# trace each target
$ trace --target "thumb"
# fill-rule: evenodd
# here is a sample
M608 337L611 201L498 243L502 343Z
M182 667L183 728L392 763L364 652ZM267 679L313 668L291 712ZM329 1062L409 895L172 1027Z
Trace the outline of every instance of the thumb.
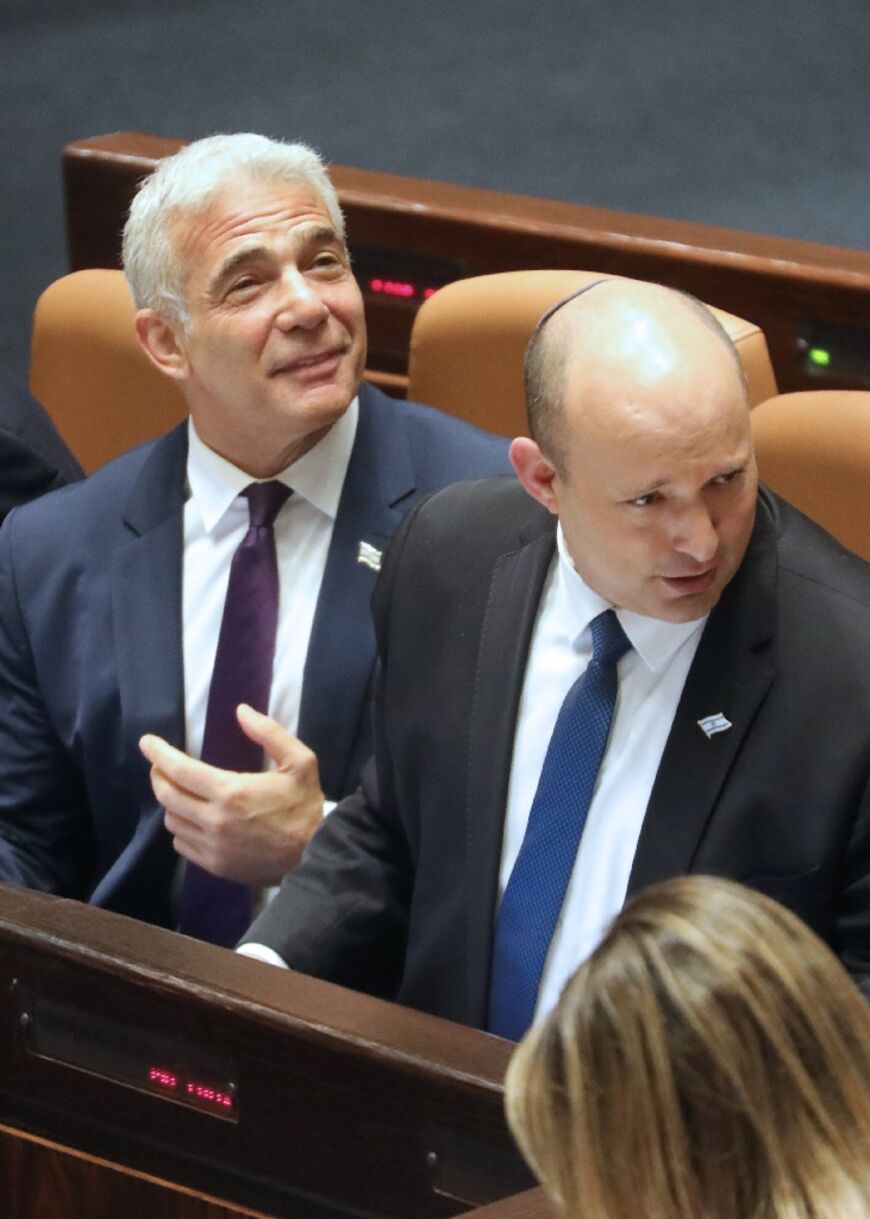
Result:
M257 711L248 705L243 703L237 707L237 720L245 735L262 747L269 758L280 769L288 769L298 762L309 752L299 739L274 719Z

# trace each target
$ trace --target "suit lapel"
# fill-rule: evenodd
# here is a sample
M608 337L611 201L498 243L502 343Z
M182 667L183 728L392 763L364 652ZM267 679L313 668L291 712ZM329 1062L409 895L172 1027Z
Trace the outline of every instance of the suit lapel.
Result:
M122 711L128 742L133 745L144 731L157 732L182 748L184 743L183 668L181 630L182 521L186 452L186 424L160 440L148 457L123 513L130 540L116 552L113 580L113 619Z
M416 490L416 477L402 412L363 385L360 390L360 408L357 430L339 505L318 600L304 669L298 735L319 756L321 785L329 798L338 798L346 792L347 777L361 718L365 713L376 648L369 606L377 574L371 565L387 545ZM361 553L361 543L371 548Z
M708 619L682 695L652 791L629 882L629 895L661 879L688 872L725 782L754 718L776 675L772 644L775 615L776 560L775 527L767 499L759 497L755 528L744 561ZM731 726L708 737L698 722L721 712Z
M184 747L184 704L181 624L182 521L187 442L185 423L158 441L149 455L122 514L129 537L115 552L112 577L112 620L121 709L125 757L135 776L130 789L139 793L138 822L131 842L104 878L91 900L98 904L110 890L113 908L136 915L141 903L152 922L160 893L167 893L176 858L152 797L147 764L138 750L138 740L144 732L155 732L180 748ZM152 872L148 878L148 892L139 892L140 869L130 867L147 850L162 855L167 875L165 885Z
M530 642L544 583L553 557L555 541L554 519L545 519L546 532L524 542L520 548L499 557L494 567L479 649L470 722L466 820L468 845L465 854L467 905L467 983L469 1023L482 1027L485 1019L500 858L517 714Z

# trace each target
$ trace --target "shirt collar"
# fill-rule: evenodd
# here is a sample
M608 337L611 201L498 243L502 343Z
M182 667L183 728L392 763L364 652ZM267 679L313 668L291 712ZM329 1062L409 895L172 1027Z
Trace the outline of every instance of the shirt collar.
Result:
M274 476L274 480L282 482L330 518L335 519L357 428L359 405L356 396L346 411L332 426L320 441L284 470ZM197 433L193 420L188 419L188 438L187 482L190 495L199 509L205 530L211 533L233 502L254 479L207 446Z
M617 617L633 647L650 670L655 672L664 667L684 643L700 633L707 620L707 616L686 623L672 623L616 607ZM593 619L613 606L588 586L579 574L568 552L560 522L557 528L558 567L556 576L558 583L557 595L570 626L575 647Z

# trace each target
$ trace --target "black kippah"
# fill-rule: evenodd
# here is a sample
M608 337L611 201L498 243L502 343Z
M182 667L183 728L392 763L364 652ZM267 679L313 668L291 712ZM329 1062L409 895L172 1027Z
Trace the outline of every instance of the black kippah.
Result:
M613 282L613 278L607 277L592 282L585 285L559 300L548 308L537 322L533 334L541 330L548 320L565 305L602 283Z

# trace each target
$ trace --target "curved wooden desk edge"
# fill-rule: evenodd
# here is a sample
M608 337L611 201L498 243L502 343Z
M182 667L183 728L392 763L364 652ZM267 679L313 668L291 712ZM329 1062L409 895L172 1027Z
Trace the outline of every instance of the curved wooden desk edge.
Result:
M526 233L533 222L536 235L559 236L617 248L629 241L635 250L668 255L675 249L702 262L711 253L739 264L760 261L773 266L778 276L790 267L802 275L815 266L826 280L832 275L844 284L859 284L870 272L870 251L851 249L668 218L599 208L532 196L514 195L497 191L334 164L329 169L345 208L377 209L466 223L472 220L486 228L515 228L518 233ZM158 160L179 150L188 141L137 132L120 132L70 142L63 155L70 160L112 157L127 168L140 168L143 174L152 170Z
M187 995L220 1005L225 1012L242 1013L262 1025L326 1044L343 1043L384 1062L408 1063L498 1093L513 1046L508 1043L452 1022L362 994L289 970L277 969L237 953L81 903L0 883L0 947L17 943L30 949L44 947L55 958L82 963L103 972L118 973L166 995Z
M510 1197L463 1215L460 1219L554 1219L554 1212L542 1189L538 1187Z

